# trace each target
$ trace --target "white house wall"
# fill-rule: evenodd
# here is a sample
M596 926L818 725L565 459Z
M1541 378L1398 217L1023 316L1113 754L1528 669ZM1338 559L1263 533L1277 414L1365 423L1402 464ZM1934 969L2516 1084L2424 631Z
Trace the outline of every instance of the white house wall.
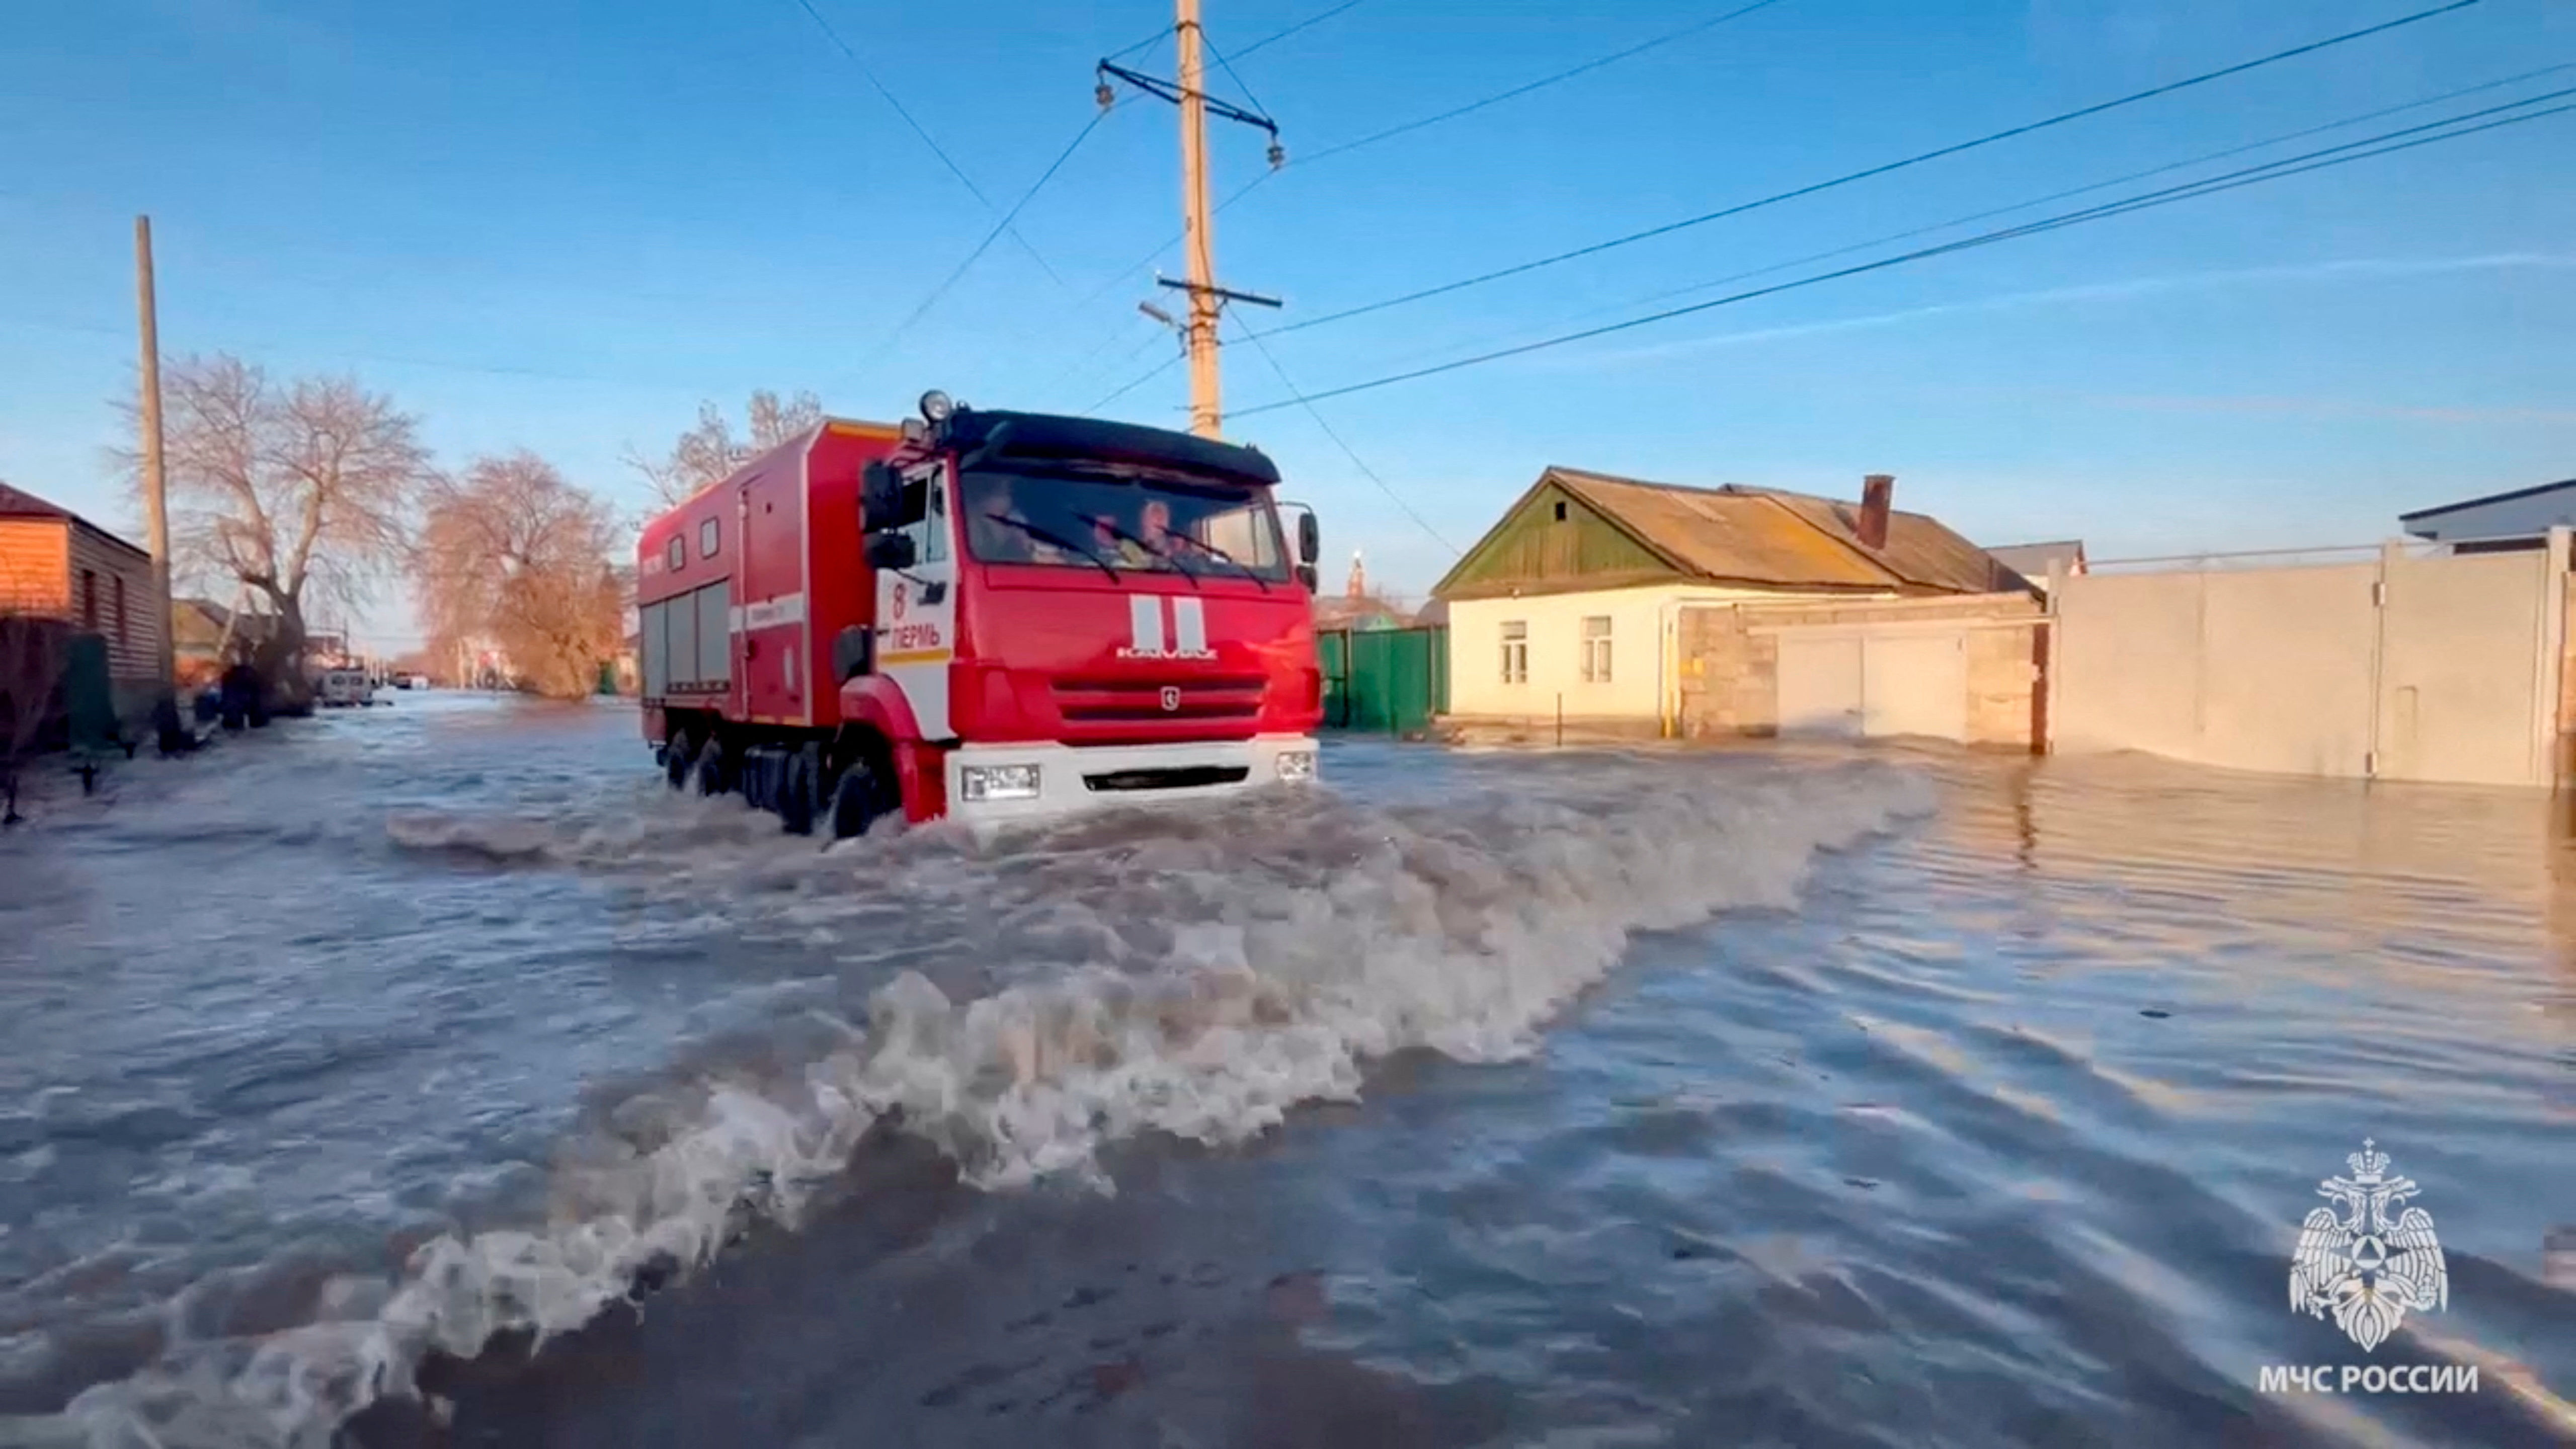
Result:
M1449 604L1450 715L1462 719L1544 719L1561 709L1566 719L1655 721L1663 717L1676 666L1675 641L1669 634L1678 605L1777 602L1850 596L1690 585L1648 586L1612 590L1453 601ZM1611 620L1612 676L1607 683L1582 679L1582 620L1605 616ZM1502 676L1503 624L1516 621L1527 626L1527 677L1523 683L1506 683Z

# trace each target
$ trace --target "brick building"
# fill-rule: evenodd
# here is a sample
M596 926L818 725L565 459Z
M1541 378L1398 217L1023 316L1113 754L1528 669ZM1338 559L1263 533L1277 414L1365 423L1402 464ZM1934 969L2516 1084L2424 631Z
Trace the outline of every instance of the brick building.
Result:
M55 504L0 483L0 611L56 620L104 639L119 715L132 719L148 713L160 687L162 611L155 591L153 563L146 551Z

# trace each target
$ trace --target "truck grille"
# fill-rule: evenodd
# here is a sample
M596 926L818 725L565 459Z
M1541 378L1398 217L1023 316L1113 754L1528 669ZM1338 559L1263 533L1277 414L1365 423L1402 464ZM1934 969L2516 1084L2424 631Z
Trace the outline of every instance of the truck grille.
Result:
M1052 687L1057 708L1067 723L1102 724L1180 721L1251 721L1259 715L1265 678L1259 675L1215 676L1195 675L1173 680L1101 679L1059 678Z
M1095 792L1146 791L1237 784L1247 779L1251 771L1245 766L1198 766L1184 767L1141 768L1083 775L1086 788Z

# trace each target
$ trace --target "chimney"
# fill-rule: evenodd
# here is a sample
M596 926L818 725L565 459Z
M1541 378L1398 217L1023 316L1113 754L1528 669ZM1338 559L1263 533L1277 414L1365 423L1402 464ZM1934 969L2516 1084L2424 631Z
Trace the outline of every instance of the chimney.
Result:
M1857 537L1863 545L1873 550L1882 550L1887 542L1894 481L1893 475L1873 474L1865 476L1856 526Z

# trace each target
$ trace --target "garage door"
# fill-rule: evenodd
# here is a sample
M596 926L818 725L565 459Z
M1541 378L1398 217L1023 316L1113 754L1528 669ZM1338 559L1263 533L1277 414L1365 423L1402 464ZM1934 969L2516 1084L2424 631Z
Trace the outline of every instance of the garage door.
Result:
M1967 731L1967 684L1964 632L1938 632L1864 636L1862 640L1863 733L1870 736L1913 735L1964 741Z
M1963 741L1967 734L1967 682L1964 630L1808 633L1786 629L1778 636L1777 707L1781 733L1813 737L1842 737L1915 735Z
M1777 692L1779 727L1783 734L1855 738L1863 732L1862 641L1858 636L1807 636L1785 633L1779 637Z

